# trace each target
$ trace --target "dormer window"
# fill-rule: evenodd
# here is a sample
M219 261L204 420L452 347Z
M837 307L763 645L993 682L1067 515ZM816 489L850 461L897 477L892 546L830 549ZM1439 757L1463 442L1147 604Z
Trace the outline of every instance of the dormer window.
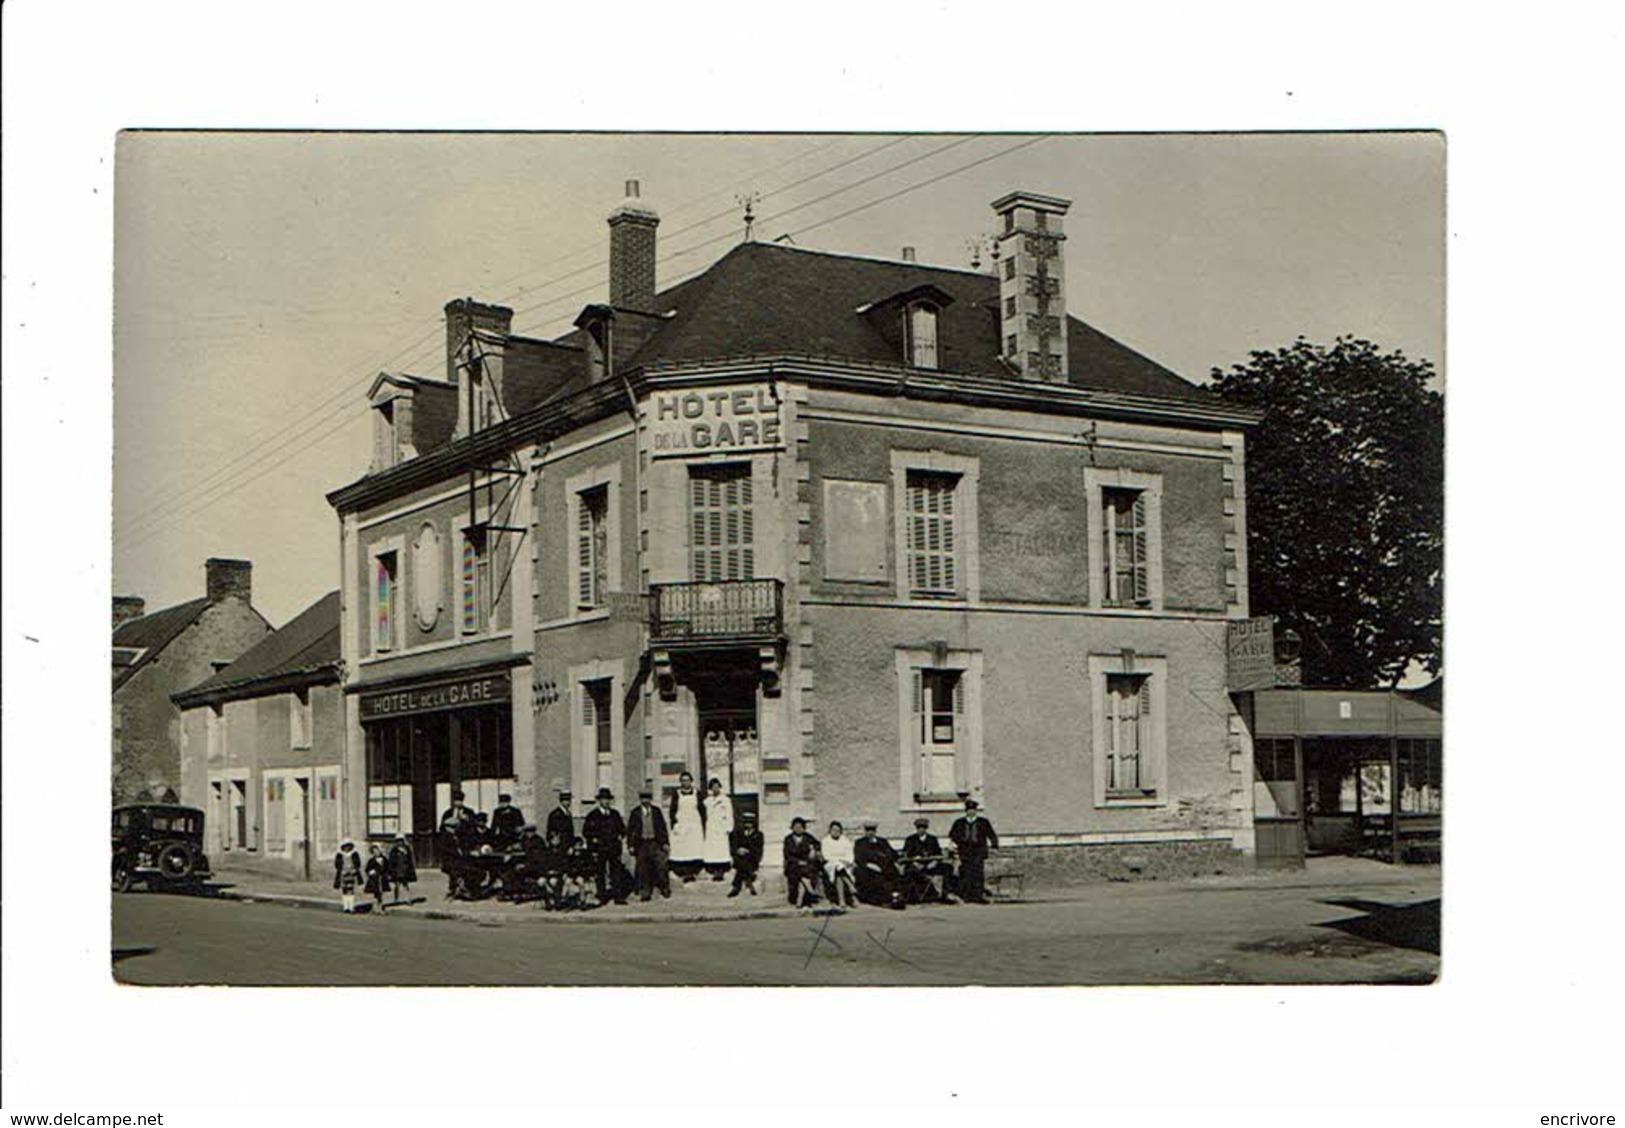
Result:
M934 369L938 367L937 306L928 302L917 302L910 306L907 314L909 363L916 367Z

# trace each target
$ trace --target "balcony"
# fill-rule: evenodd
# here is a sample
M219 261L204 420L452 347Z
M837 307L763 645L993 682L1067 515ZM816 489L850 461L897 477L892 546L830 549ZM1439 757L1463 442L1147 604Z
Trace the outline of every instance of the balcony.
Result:
M773 578L711 583L676 583L651 585L650 645L667 646L694 644L709 646L775 640L783 636L783 583Z
M753 650L762 694L772 698L780 695L785 648L782 580L760 579L711 583L678 583L650 585L650 662L660 697L668 702L678 698L674 654L698 650Z

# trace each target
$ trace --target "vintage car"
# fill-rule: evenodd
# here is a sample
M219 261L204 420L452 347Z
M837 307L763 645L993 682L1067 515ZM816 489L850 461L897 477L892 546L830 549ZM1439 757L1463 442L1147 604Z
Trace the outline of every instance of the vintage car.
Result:
M125 892L138 882L145 882L149 889L194 886L210 876L210 867L203 849L204 812L197 808L173 804L141 803L115 807L112 813L112 849L111 886L114 891Z

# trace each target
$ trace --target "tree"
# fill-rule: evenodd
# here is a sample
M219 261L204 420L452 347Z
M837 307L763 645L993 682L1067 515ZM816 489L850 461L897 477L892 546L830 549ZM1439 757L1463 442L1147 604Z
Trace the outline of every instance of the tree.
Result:
M1434 673L1442 667L1443 451L1443 395L1427 387L1434 368L1358 338L1341 337L1330 347L1300 339L1274 352L1254 351L1247 363L1213 371L1213 387L1226 401L1262 411L1262 422L1248 434L1246 454L1248 544L1251 606L1301 635L1305 684L1359 687L1394 684L1413 660Z

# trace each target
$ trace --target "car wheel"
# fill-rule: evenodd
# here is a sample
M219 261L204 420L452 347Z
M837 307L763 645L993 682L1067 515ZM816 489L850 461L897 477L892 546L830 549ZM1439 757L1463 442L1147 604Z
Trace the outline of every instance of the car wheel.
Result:
M112 891L120 893L128 892L133 883L133 875L127 864L120 860L116 860L112 863L111 886Z
M181 881L191 876L194 864L190 851L184 845L172 844L161 851L157 859L158 868L165 879L173 881Z

